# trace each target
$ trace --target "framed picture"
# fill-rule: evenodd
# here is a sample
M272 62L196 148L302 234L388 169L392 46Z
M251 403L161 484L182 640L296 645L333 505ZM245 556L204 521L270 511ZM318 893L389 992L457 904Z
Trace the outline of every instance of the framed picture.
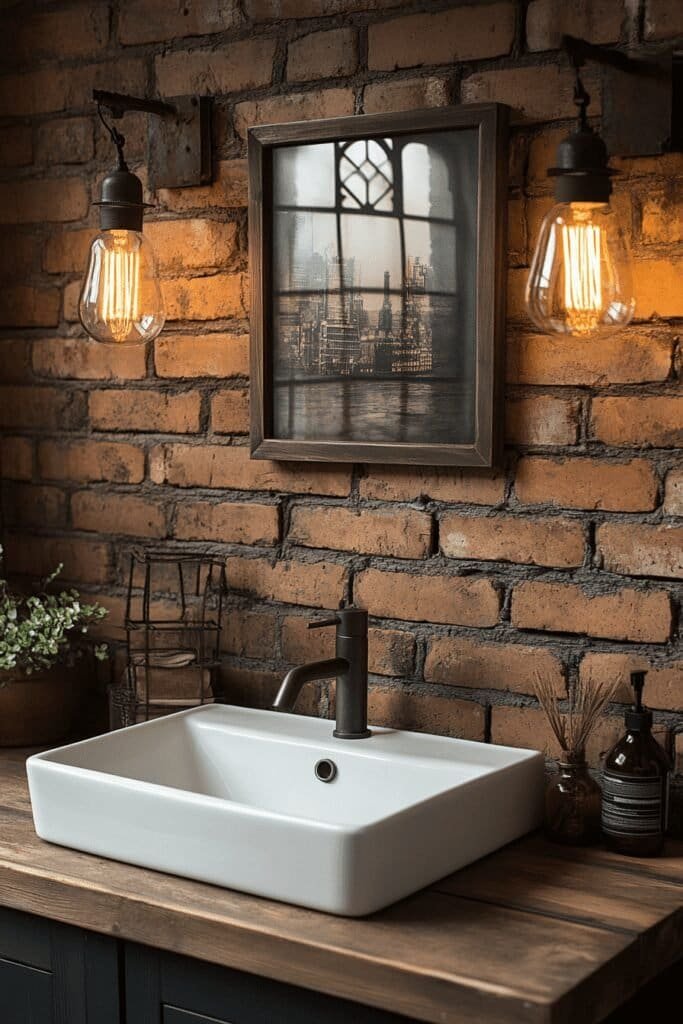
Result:
M250 194L249 218L252 322L251 408L251 452L253 458L478 466L494 465L502 433L501 371L505 308L505 232L507 197L507 108L495 103L382 115L370 115L250 128L248 136Z

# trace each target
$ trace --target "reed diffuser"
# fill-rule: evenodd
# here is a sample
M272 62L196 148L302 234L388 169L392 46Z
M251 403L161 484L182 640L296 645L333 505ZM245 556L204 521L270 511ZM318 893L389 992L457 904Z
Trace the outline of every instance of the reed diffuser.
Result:
M600 785L589 775L585 753L587 742L617 689L618 681L607 684L580 680L569 688L567 712L561 711L552 684L537 673L534 678L534 690L548 720L561 752L556 773L550 779L546 788L545 807L545 832L551 840L569 845L588 845L600 839L601 794Z

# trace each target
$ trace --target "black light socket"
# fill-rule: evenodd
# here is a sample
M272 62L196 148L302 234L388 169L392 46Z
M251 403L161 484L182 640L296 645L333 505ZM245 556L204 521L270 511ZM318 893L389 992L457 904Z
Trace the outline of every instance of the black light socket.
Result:
M144 205L142 181L128 169L118 168L106 176L102 183L100 201L94 204L100 207L100 225L102 230L129 230L142 232Z
M557 150L557 166L548 169L548 176L555 178L555 197L559 203L583 202L604 203L608 202L612 191L611 177L617 172L608 166L608 156L605 144L601 137L589 127L581 127L564 138L560 143Z

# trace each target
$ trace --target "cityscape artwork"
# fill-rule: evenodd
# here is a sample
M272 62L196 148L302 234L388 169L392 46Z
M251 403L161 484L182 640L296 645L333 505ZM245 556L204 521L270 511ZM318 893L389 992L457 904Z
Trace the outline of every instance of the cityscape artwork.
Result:
M267 374L269 436L275 441L357 446L385 445L470 447L477 443L478 326L480 314L480 129L477 124L428 130L353 134L276 146L270 152L269 178L272 194L269 215L269 310L264 318L270 333Z

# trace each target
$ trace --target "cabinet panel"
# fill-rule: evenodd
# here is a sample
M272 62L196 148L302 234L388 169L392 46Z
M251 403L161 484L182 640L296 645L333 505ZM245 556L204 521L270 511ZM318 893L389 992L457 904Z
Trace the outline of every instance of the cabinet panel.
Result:
M0 991L2 1002L2 1024L46 1024L53 1020L52 1011L53 996L52 989L52 977L50 973L21 964L13 963L3 959L0 963Z
M162 1024L232 1024L232 1022L211 1018L188 1011L179 1009L175 1007L165 1006L163 1010Z

